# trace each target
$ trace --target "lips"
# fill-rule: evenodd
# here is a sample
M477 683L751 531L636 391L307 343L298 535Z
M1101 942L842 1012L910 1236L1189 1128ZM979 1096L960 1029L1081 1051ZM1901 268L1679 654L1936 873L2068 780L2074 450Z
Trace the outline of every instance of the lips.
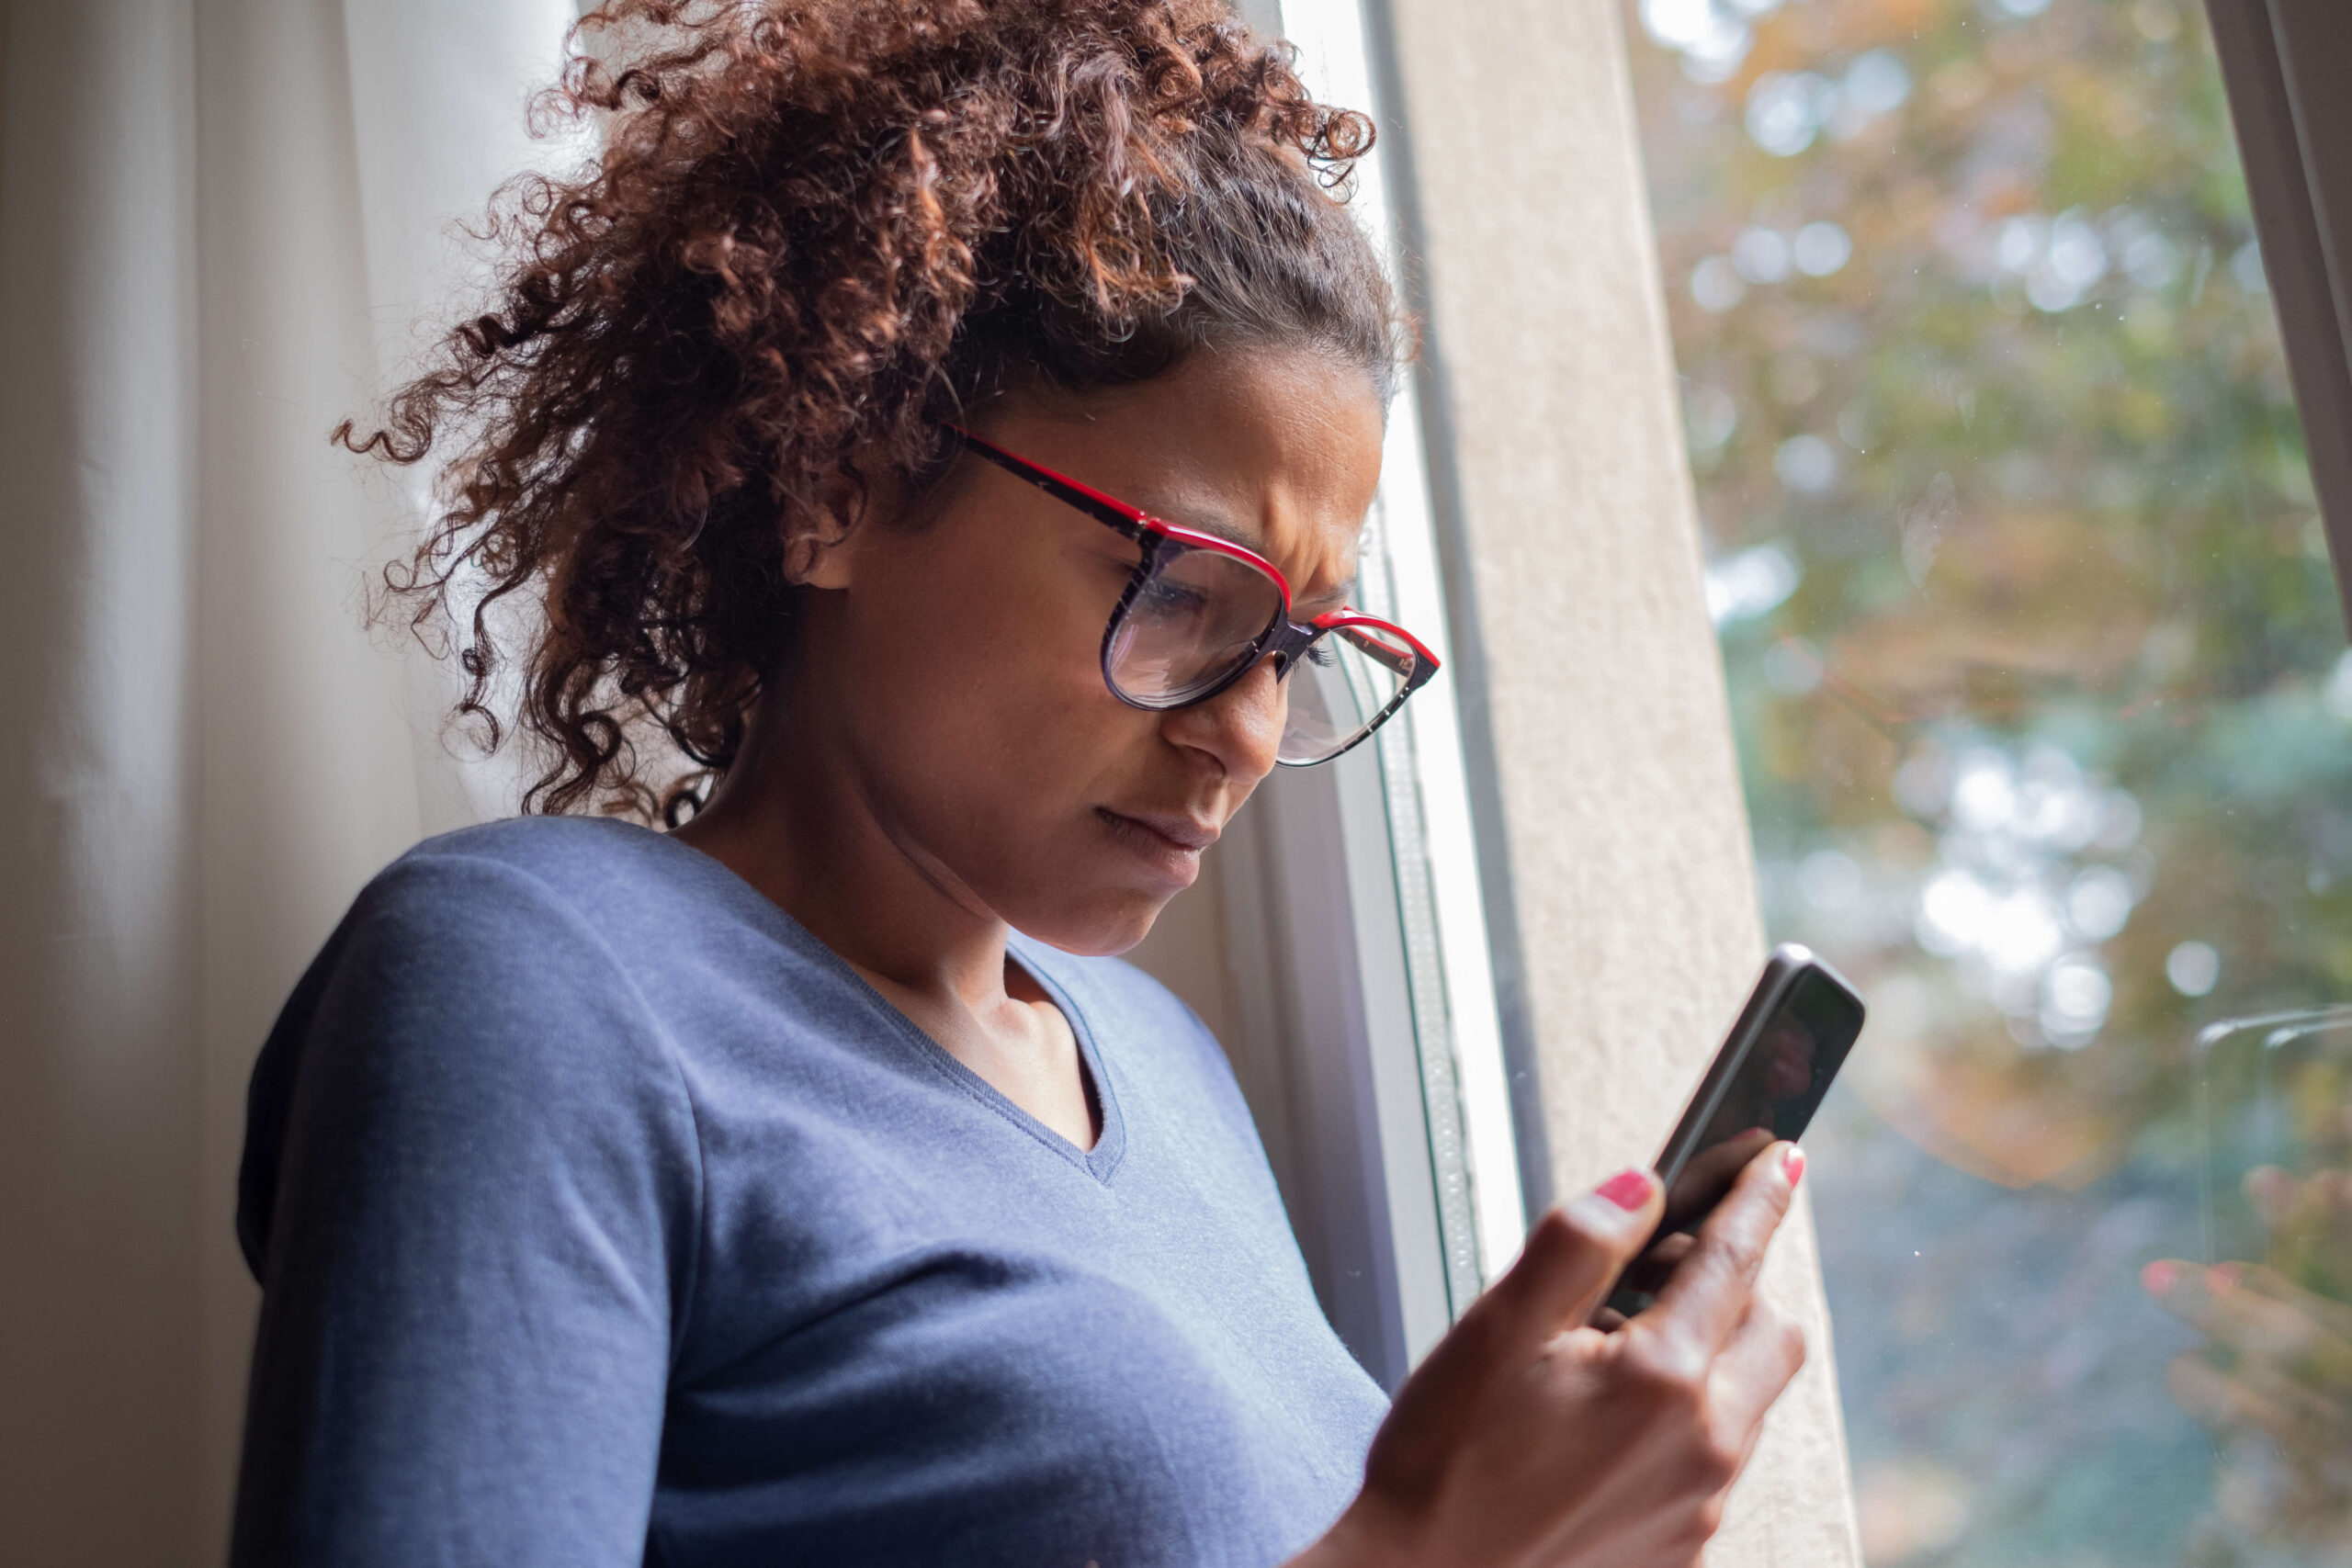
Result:
M1199 874L1202 852L1218 837L1219 829L1183 814L1152 813L1124 813L1098 807L1096 813L1113 840L1172 891L1190 886Z
M1141 827L1182 850L1196 852L1206 848L1219 838L1221 829L1216 826L1203 823L1184 814L1116 812L1104 808L1104 814Z

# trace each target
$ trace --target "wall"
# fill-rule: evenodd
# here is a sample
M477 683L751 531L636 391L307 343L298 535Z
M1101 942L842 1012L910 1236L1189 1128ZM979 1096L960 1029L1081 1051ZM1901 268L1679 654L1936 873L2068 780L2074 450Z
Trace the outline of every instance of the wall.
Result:
M1616 0L1390 0L1381 13L1395 68L1389 128L1410 167L1409 248L1418 252L1431 350L1422 373L1439 499L1464 548L1455 626L1476 628L1487 700L1482 720L1500 831L1488 834L1511 887L1521 1006L1535 1042L1555 1190L1572 1191L1653 1154L1761 961L1763 940L1721 667L1702 601L1698 535ZM1775 1413L1710 1563L1858 1563L1828 1328L1808 1213L1801 1206L1773 1250L1767 1286L1807 1324L1813 1360Z

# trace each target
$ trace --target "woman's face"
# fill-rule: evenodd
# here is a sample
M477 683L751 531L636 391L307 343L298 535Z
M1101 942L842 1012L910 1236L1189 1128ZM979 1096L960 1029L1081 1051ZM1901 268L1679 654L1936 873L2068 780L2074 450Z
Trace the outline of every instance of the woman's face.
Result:
M795 706L823 708L820 766L850 770L843 782L933 884L967 908L1072 952L1119 953L1141 939L1167 900L1194 879L1203 850L1274 764L1285 698L1268 663L1202 705L1156 713L1125 705L1105 688L1098 659L1105 626L1137 559L1137 547L1112 529L984 461L967 456L899 527L887 496L829 557L807 606ZM1298 620L1335 607L1351 592L1359 532L1378 482L1384 411L1363 370L1316 354L1204 351L1153 381L1086 395L1007 396L973 421L974 434L1170 522L1238 541L1273 562L1290 582Z

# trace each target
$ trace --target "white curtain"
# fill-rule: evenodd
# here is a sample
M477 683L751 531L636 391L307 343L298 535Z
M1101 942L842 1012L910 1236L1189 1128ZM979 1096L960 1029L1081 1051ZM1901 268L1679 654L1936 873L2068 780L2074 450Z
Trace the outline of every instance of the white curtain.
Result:
M368 577L415 528L413 482L367 482L324 436L338 418L371 408L464 284L467 253L449 230L510 173L580 155L525 135L526 96L553 78L571 0L6 0L0 149L0 649L10 712L0 762L0 1555L24 1562L153 1566L221 1558L255 1294L236 1254L231 1221L247 1068L278 1004L360 884L417 837L507 808L512 784L443 742L447 675L360 619Z

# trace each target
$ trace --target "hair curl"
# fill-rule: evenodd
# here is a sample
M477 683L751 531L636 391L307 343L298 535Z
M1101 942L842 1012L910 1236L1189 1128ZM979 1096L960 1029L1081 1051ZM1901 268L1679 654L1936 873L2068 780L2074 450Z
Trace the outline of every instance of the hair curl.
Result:
M442 449L441 513L413 557L385 574L412 629L447 628L466 680L457 714L503 739L490 693L508 657L492 614L510 595L538 612L521 646L520 725L546 751L526 810L602 809L679 822L739 753L754 703L789 649L795 597L784 550L857 450L919 479L941 466L940 421L1024 381L1080 389L1148 378L1212 341L1317 346L1365 367L1384 400L1392 389L1403 333L1372 247L1338 204L1351 163L1371 145L1369 120L1312 101L1282 47L1259 39L1214 0L615 0L579 24L561 83L539 99L539 118L605 116L602 158L576 178L526 175L502 188L483 235L503 255L491 308L450 332L368 434L345 421L334 437L355 451L409 465ZM639 742L664 736L692 767L650 780Z

